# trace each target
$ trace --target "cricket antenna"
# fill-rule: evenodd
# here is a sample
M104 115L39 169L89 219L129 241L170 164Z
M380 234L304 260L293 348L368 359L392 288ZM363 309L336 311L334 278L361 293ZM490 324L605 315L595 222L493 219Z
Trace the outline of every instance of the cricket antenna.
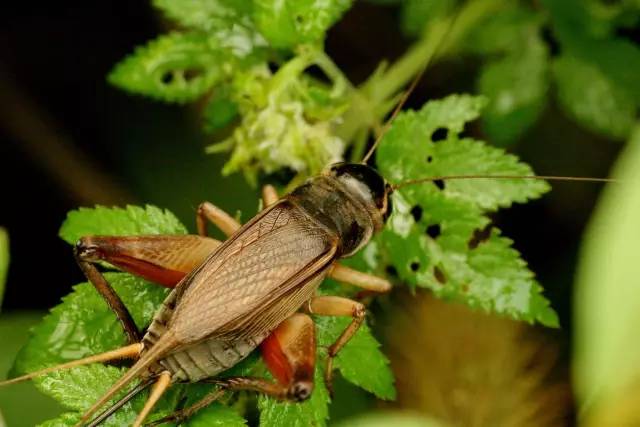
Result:
M608 178L575 177L573 176L555 176L533 175L451 175L449 176L435 176L409 180L396 184L392 184L391 187L394 191L401 188L412 185L427 182L431 182L449 180L472 179L504 179L509 180L524 179L537 180L560 181L586 182L597 183L618 183L619 180Z
M419 72L412 81L408 89L404 91L398 103L393 111L391 116L386 122L374 143L362 159L361 163L366 164L375 151L377 147L404 106L424 74L425 71L431 61L438 51L442 44L442 43L449 33L454 23L455 18L450 20L447 30L442 32L440 39L435 44L435 48L431 50Z

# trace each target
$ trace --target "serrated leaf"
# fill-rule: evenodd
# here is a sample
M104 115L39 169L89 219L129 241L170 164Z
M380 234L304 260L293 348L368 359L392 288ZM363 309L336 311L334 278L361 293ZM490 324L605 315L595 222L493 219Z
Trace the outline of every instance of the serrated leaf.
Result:
M412 286L429 287L439 297L461 301L471 306L532 322L537 321L550 326L557 325L557 318L540 293L541 289L516 251L510 248L511 241L502 237L497 229L485 230L489 221L483 213L537 197L549 188L543 181L474 179L443 181L443 190L432 184L425 183L400 189L393 196L394 211L380 237L376 239L380 259L393 265L401 279ZM483 99L466 96L452 96L439 101L430 101L418 112L409 111L400 115L381 143L377 157L380 171L396 183L422 177L456 175L530 175L533 171L514 156L475 140L459 137L465 122L477 117ZM444 140L432 141L437 128L444 128ZM473 236L484 235L476 243Z
M9 241L8 234L5 229L0 227L0 307L1 309L4 293L6 280L8 271L9 263Z
M323 39L327 30L341 17L343 13L351 7L353 0L301 0L294 2L284 2L280 0L254 0L254 21L257 27L273 47L288 49L292 48L300 44L317 42Z
M69 370L52 373L35 380L37 387L61 402L70 409L77 411L76 413L68 413L57 419L48 421L43 425L64 425L73 420L78 420L80 415L98 400L124 373L127 369L97 364L77 367ZM116 427L126 425L131 425L141 410L147 397L147 392L142 392L129 401L120 409L100 425ZM156 416L166 416L171 412L176 403L176 393L170 391L158 403L154 409ZM107 407L127 391L122 391L104 407Z
M380 350L380 345L371 332L370 327L365 323L339 353L336 357L334 365L346 380L374 394L381 399L390 400L395 399L396 393L394 385L394 378L390 368L388 359ZM318 334L318 341L320 346L329 346L336 340L349 324L352 319L343 317L324 317L316 316L314 320L317 326Z
M459 137L465 123L478 117L479 113L485 102L484 98L461 95L453 95L441 100L428 102L420 111L409 111L399 115L378 149L377 157L380 170L386 178L395 183L399 183L406 180L435 176L489 174L498 175L533 175L530 167L518 161L517 157L506 154L503 150L491 147L479 141ZM445 181L445 195L468 201L485 210L494 210L500 207L508 207L514 202L521 202L538 197L550 188L544 181L514 179L512 180L469 179ZM446 139L438 142L433 142L432 138L435 131L440 128L446 130ZM433 186L429 183L420 185L425 189Z
M114 349L125 344L126 340L122 327L104 300L90 283L83 283L74 287L73 292L63 298L63 302L54 308L32 331L30 339L17 356L15 368L17 372L23 373ZM137 325L142 328L149 324L157 308L164 298L167 291L161 287L124 273L105 273L106 278L129 309Z
M218 403L214 403L199 411L193 416L186 421L183 425L186 427L243 427L247 425L245 419L239 415L236 411L229 407Z
M258 397L258 405L260 412L260 425L264 427L277 427L281 426L296 427L307 427L312 426L316 427L325 426L328 415L328 406L330 398L324 383L322 369L323 363L317 363L314 378L315 386L311 397L307 400L301 403L282 402L262 395Z
M622 139L628 136L635 122L637 110L633 97L626 88L618 86L615 81L610 80L597 66L569 55L563 55L554 61L552 67L556 84L558 88L558 97L561 105L568 114L584 126L590 129L612 137Z
M82 236L97 235L123 236L127 235L186 234L186 229L175 216L170 212L148 204L145 208L137 206L128 206L124 208L96 206L95 208L81 208L69 212L59 232L60 238L71 244L75 244Z
M250 18L252 10L252 0L153 0L153 5L164 12L168 17L174 20L184 27L195 29L207 32L224 28L230 28L235 25L245 25L250 22Z
M173 33L161 36L145 45L137 48L135 52L116 65L108 77L109 82L127 91L167 102L190 102L201 96L224 77L224 68L231 60L216 38L202 33Z

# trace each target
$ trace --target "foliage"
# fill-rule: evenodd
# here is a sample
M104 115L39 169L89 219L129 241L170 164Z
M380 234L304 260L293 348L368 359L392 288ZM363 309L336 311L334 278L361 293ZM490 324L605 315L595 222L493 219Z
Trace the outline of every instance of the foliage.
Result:
M638 280L640 269L637 260L637 243L640 238L640 225L637 220L640 213L640 188L637 184L640 179L640 126L636 125L635 130L624 153L615 168L614 174L621 182L606 189L588 229L583 245L577 281L575 300L576 341L574 359L575 384L581 411L590 422L584 425L635 425L640 419L637 402L640 397L640 345L635 337L637 333L636 326L640 320L640 300L638 292Z
M427 287L443 298L460 300L470 305L532 322L537 321L549 326L557 326L558 319L541 292L541 288L516 251L511 248L511 241L501 235L499 229L486 229L490 222L485 213L539 196L549 189L545 182L534 180L483 180L444 181L442 191L434 183L404 188L395 193L393 200L395 212L389 220L389 225L376 241L378 258L393 266L402 280L413 286ZM513 156L474 140L460 136L465 123L477 117L484 102L482 98L454 95L439 101L430 101L418 112L409 111L399 116L379 147L378 162L381 172L396 183L421 177L472 174L501 175L531 175L532 171ZM433 138L437 130L445 131L445 139L435 142Z
M14 372L21 373L107 351L123 345L126 341L121 327L114 315L89 283L81 283L32 330L31 338L18 355ZM61 236L70 243L76 241L79 236L90 234L184 234L185 230L172 214L152 206L145 207L107 208L99 206L93 209L85 208L70 212L60 231ZM395 397L392 377L388 364L369 328L364 326L355 336L336 360L335 366L347 380L384 399ZM123 370L101 365L90 365L46 375L36 380L37 386L71 410L80 412L92 404L121 374ZM324 387L321 373L325 363L325 354L320 352L317 363L318 371L315 390L310 400L302 405L283 403L264 398L260 403L264 425L278 425L282 417L290 417L303 425L310 425L310 419L321 425L328 415L328 393ZM129 309L137 325L142 328L147 326L166 295L165 289L124 273L109 272L106 277ZM188 425L227 425L232 422L242 426L242 419L234 412L221 405L214 405L191 420ZM316 318L319 347L324 348L332 343L346 326L349 319ZM109 420L109 425L121 425L130 422L139 411L146 395L142 394ZM191 388L176 387L174 393L162 400L155 415L165 415L176 407L180 396L193 397ZM242 365L242 375L263 375L266 367L256 358L250 358ZM44 425L73 425L80 414L71 412ZM362 364L362 354L368 354L368 364Z
M108 80L128 92L171 103L201 102L204 130L216 140L205 150L210 153L231 152L222 173L241 172L251 184L286 169L295 172L288 189L351 152L351 160L360 161L371 136L376 134L404 88L429 62L466 55L481 61L476 86L481 96L453 95L426 103L421 109L400 113L383 138L376 155L378 170L391 182L451 175L532 175L532 169L511 154L465 135L465 125L479 118L489 141L504 145L517 141L535 124L547 106L553 90L563 111L584 127L617 140L626 139L634 125L640 103L640 50L618 34L640 17L629 1L607 6L595 0L590 2L545 0L534 7L529 1L471 0L461 5L453 0L375 0L400 7L400 28L414 43L396 62L379 66L360 86L353 85L323 49L328 30L352 7L352 0L307 0L284 2L277 0L154 0L154 6L179 28L142 46L113 68ZM394 212L384 230L349 263L414 287L430 288L439 297L532 323L557 326L558 320L533 275L508 238L490 223L490 213L539 197L549 189L544 181L511 179L478 179L474 180L440 180L402 188L393 195ZM24 372L112 349L124 343L124 336L112 313L88 283L82 283L44 318L19 356L14 370ZM71 211L59 234L72 245L82 235L182 234L187 230L170 212L151 207L99 208ZM326 358L324 348L334 341L349 319L317 318L319 345L315 392L304 404L281 403L262 396L258 401L261 423L268 425L325 425L330 398L320 374ZM366 324L338 356L334 365L346 380L382 399L393 399L396 393L387 360ZM36 381L39 388L65 405L71 412L44 425L74 425L80 412L121 374L120 368L94 365L48 375ZM166 292L157 286L123 273L109 272L107 276L141 328L147 325ZM242 406L215 404L198 414L187 425L244 425ZM194 386L178 387L159 404L156 414L167 414L186 398L189 402L199 396ZM255 354L233 369L244 374L270 376ZM113 425L129 422L145 397L143 393L109 421ZM593 378L617 363L605 357L585 364ZM346 293L330 283L324 292ZM585 391L598 382L586 379ZM3 271L0 241L0 280Z

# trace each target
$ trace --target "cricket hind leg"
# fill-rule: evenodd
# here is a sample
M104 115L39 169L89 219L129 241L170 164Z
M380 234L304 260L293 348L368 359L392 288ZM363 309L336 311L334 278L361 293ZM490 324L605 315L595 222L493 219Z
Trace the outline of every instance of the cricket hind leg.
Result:
M187 274L197 266L216 248L220 245L219 241L204 237L189 235L168 236L157 235L153 236L89 236L81 238L75 246L74 255L82 271L114 312L122 325L130 345L140 341L140 333L125 305L97 267L97 263L104 261L123 270L167 287L173 287Z
M208 381L220 386L191 406L178 411L165 418L152 422L146 426L155 426L170 422L179 423L189 418L197 412L220 398L226 391L252 390L281 400L304 401L310 397L314 387L314 375L316 351L315 326L312 319L308 315L301 313L296 313L279 325L262 343L260 347L263 359L276 381L270 381L262 378L246 377L233 377Z
M331 316L349 316L353 319L333 344L329 346L325 371L325 383L328 390L332 393L333 360L336 356L354 335L363 323L366 315L366 308L362 303L346 298L335 296L318 296L309 300L306 306L307 311L312 314Z

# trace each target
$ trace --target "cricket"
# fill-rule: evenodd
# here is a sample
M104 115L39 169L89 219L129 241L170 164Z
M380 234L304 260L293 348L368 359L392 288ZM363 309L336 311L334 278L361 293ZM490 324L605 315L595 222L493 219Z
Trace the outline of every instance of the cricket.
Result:
M152 387L148 400L133 425L141 427L161 395L175 382L213 381L220 387L199 402L149 425L183 421L221 396L226 391L249 390L296 402L308 399L313 390L316 342L313 322L309 314L329 316L350 316L352 321L328 350L324 382L331 389L333 359L355 333L365 319L366 307L360 302L337 296L313 296L325 277L375 293L389 292L392 285L388 280L339 265L339 259L353 255L381 230L392 211L391 194L393 190L405 186L446 179L563 179L600 182L608 179L572 177L510 176L466 176L432 177L392 185L366 163L338 163L281 198L272 186L263 188L264 210L242 226L230 215L209 202L202 203L197 210L198 235L176 236L86 236L76 244L75 255L80 268L117 316L126 334L130 345L104 353L32 373L0 383L6 385L58 370L86 364L129 358L137 360L126 374L83 415L79 425L97 426L136 394L148 387ZM94 264L102 260L125 271L173 289L142 337L126 307ZM277 383L250 377L236 377L214 380L215 376L238 363L257 347ZM134 380L141 382L116 403L91 419L111 398ZM214 224L229 237L224 243L207 237L207 222ZM375 148L375 143L365 159L369 158Z
M97 427L142 391L149 389L149 395L132 426L157 426L167 423L179 424L230 392L251 391L295 404L307 400L313 394L317 347L316 332L312 315L349 317L350 323L327 349L326 365L322 366L326 388L331 392L335 358L364 323L367 315L367 303L358 299L316 294L326 277L361 290L367 295L385 294L393 288L391 280L342 265L341 260L357 254L382 230L393 211L392 194L399 188L450 180L535 180L597 182L614 182L607 178L561 176L469 174L419 177L401 182L391 182L374 168L372 160L380 143L418 84L430 59L426 57L425 64L396 102L381 131L367 149L360 162L341 162L327 165L323 172L310 178L285 194L279 194L274 186L266 185L262 188L262 210L244 224L211 202L201 202L196 211L196 235L83 236L72 249L79 268L114 313L126 336L127 344L109 351L30 373L0 382L3 387L53 372L88 364L132 361L126 373L83 414L77 426ZM126 305L105 277L101 265L106 264L171 290L146 329L140 331ZM175 384L200 382L217 385L199 401L163 418L147 422L159 400ZM274 380L245 376L219 378L220 374L235 366L257 350ZM216 227L227 237L223 242L208 236L210 224Z

